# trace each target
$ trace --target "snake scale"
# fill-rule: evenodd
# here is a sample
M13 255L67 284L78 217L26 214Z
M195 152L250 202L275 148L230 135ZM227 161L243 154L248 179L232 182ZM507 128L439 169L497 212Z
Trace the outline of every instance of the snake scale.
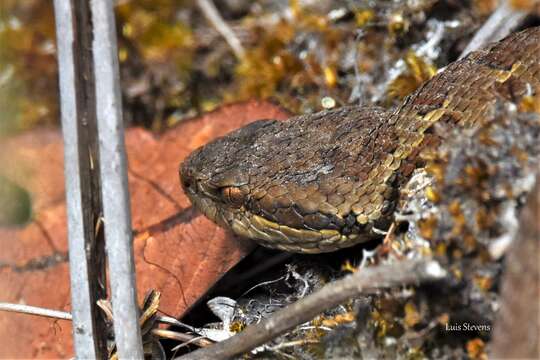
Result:
M450 129L456 127L469 128L488 120L494 114L498 98L514 100L526 95L540 96L540 26L519 32L453 63L421 86L392 111L374 107L352 106L294 117L286 121L260 120L247 125L196 150L180 166L181 185L195 207L215 222L239 235L250 238L265 246L294 252L315 253L332 251L357 244L380 236L379 230L387 230L393 219L393 213L399 199L399 189L411 176L415 169L424 165L420 156L422 151L436 148L443 140L432 128L437 123Z

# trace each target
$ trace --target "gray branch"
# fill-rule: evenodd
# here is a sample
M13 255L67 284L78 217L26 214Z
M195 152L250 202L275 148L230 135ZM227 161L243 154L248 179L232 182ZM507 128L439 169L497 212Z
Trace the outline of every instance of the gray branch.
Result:
M223 19L214 5L211 0L197 0L197 4L203 14L210 23L226 41L233 51L235 55L238 59L242 59L245 55L245 51L240 41L231 29L226 23Z
M19 304L8 303L0 302L0 311L13 312L28 314L47 317L64 320L72 320L72 316L70 313L61 311L48 309L44 308Z
M461 54L459 58L461 59L469 53L480 49L489 43L495 42L500 40L511 33L523 21L527 15L527 12L515 9L505 0L504 0L477 32L466 48Z

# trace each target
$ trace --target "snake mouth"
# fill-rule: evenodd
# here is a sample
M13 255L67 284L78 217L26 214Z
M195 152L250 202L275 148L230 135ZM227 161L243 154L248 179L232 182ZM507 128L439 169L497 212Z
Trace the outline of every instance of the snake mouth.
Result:
M252 239L267 247L293 252L310 253L318 253L334 251L340 248L348 247L367 240L366 234L353 234L345 235L337 230L329 229L314 230L304 229L300 229L276 223L267 219L262 216L254 214L248 211L244 211L230 223L230 227L235 233Z
M316 230L300 229L277 223L269 220L262 216L253 213L243 207L230 207L198 194L191 194L190 198L193 204L205 215L219 225L233 231L236 235L254 240L264 246L292 252L313 253L318 253L334 251L338 248L348 247L374 238L364 234L351 234L345 235L337 230L329 229Z
M267 247L293 252L310 253L318 253L334 251L338 248L347 247L372 239L366 234L355 233L346 235L335 229L313 229L297 228L277 223L266 218L261 214L255 214L245 208L241 191L239 187L231 186L219 187L204 177L181 171L180 175L183 188L193 205L207 217L222 227L232 230L236 235L249 238Z

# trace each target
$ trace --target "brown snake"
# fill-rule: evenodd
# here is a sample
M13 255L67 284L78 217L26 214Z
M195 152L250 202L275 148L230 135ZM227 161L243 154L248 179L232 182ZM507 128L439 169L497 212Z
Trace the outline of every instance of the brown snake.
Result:
M423 165L419 155L422 150L435 148L442 140L432 129L435 122L447 127L471 127L488 120L494 113L498 97L515 100L527 95L540 96L540 26L510 36L451 64L405 99L397 109L389 111L380 108L351 106L292 118L287 121L259 120L214 141L194 151L181 166L180 173L182 186L194 205L209 218L239 235L250 238L265 246L289 251L310 253L327 252L354 245L378 236L376 229L386 230L393 220L393 213L399 197L399 189L412 175L413 170Z

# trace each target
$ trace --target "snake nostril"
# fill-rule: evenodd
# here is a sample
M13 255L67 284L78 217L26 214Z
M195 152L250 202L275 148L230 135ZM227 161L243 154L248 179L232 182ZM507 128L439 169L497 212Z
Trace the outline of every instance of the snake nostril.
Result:
M180 172L180 181L181 183L183 188L187 190L188 189L192 186L193 182L192 183L192 178L190 173L184 169L183 168Z
M184 187L184 188L188 189L190 188L192 183L191 182L191 181L187 179L183 179L182 182L182 183Z

